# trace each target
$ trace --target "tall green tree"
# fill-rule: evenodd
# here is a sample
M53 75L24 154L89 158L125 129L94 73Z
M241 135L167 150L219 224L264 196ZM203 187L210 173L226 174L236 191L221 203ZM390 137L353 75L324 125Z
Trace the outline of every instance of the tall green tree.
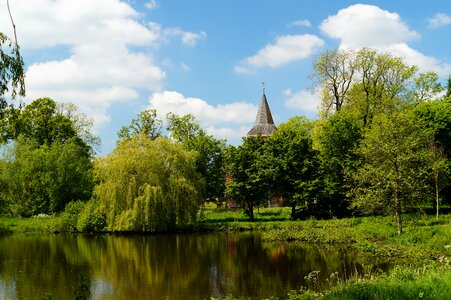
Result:
M319 121L315 124L313 138L313 146L319 153L318 157L319 161L319 170L321 174L321 181L322 189L320 194L322 203L327 206L333 215L341 217L349 214L349 205L350 203L349 192L352 187L353 183L351 176L359 167L361 160L357 152L363 137L363 125L361 120L357 116L341 111L332 116L328 119Z
M171 113L167 115L168 122L167 129L170 133L171 138L183 144L187 150L193 150L197 152L196 165L196 169L206 182L204 197L208 201L219 201L224 196L225 188L225 173L224 160L225 142L217 139L212 136L207 134L200 126L194 117L189 114L181 117Z
M355 63L355 52L347 50L338 49L326 51L314 60L312 77L314 81L315 86L319 87L322 96L321 111L322 115L326 117L341 110L346 101L348 92L355 80L354 76L356 72Z
M321 108L321 117L326 118L343 109L351 111L362 119L364 126L369 125L373 116L379 113L389 113L398 109L402 102L407 100L410 91L410 87L418 67L407 65L401 58L385 53L380 53L372 49L364 48L356 52L349 50L342 50L327 51L320 55L314 62L314 70L312 74L315 83L320 89L322 97ZM419 82L427 82L431 77L423 76Z
M227 185L227 194L240 204L244 209L246 215L252 220L254 220L254 208L269 199L270 183L269 168L266 161L264 144L267 141L258 137L249 137L243 139L243 144L237 147L230 146L227 151L227 175L231 180Z
M401 235L403 229L402 224L402 213L405 205L424 201L424 196L428 188L429 168L429 146L433 139L432 132L424 128L419 120L413 117L411 112L388 115L384 114L377 115L373 121L371 128L366 131L360 149L363 160L363 164L354 175L356 185L353 190L354 199L352 205L365 213L393 213L396 217L398 234Z
M123 126L118 133L119 140L129 139L136 135L142 134L145 135L151 139L155 139L162 136L163 120L159 118L155 109L148 109L139 113L137 118L133 119L130 125Z
M317 153L312 147L312 135L313 123L302 117L295 117L290 119L285 123L280 124L277 131L267 140L265 153L269 169L269 175L271 179L271 194L274 196L282 196L285 203L289 204L292 208L291 219L296 218L296 208L301 207L312 206L318 199L320 183L319 172L319 161L317 157Z
M76 143L85 150L87 156L91 156L94 151L94 147L98 146L100 142L92 133L91 128L93 124L91 120L79 112L77 107L69 104L57 104L57 102L49 98L39 98L22 108L16 108L10 107L5 112L5 117L2 121L2 136L3 142L14 141L21 137L34 142L38 145L45 145L50 146L56 143L64 143L70 140Z
M87 201L91 196L93 186L92 165L90 157L86 156L85 150L74 140L69 140L63 143L58 142L51 145L40 145L35 141L20 138L4 148L0 162L2 166L0 176L0 197L4 204L3 213L24 216L29 216L42 213L48 214L61 212L67 203L78 200Z
M112 153L102 158L98 158L95 163L95 171L100 182L95 188L94 195L99 201L101 206L107 217L107 226L109 230L134 231L163 231L174 230L183 226L196 219L196 214L202 202L201 192L203 188L203 182L195 168L196 152L188 151L181 145L162 137L153 140L149 137L141 134L119 142Z
M359 80L354 83L348 94L349 95L348 104L346 108L362 119L364 127L369 126L374 116L381 113L385 114L389 114L400 109L403 102L406 102L410 93L409 87L418 67L407 65L401 58L385 53L378 53L376 50L365 48L357 53L355 64Z

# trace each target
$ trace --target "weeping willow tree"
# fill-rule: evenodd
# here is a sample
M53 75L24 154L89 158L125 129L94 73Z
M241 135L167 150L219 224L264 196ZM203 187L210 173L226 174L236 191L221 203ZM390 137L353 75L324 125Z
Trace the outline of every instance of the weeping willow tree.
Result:
M144 135L136 135L132 138L120 142L112 153L95 161L95 172L101 181L96 187L94 193L107 217L107 225L109 230L116 231L170 231L184 226L190 222L195 220L197 212L202 200L201 196L204 186L204 182L195 170L196 152L186 150L180 145L172 142L166 138L159 138L152 140Z

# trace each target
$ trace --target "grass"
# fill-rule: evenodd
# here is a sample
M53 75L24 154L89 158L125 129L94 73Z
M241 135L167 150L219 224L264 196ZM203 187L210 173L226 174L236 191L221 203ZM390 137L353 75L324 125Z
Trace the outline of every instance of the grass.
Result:
M433 299L442 300L451 299L451 269L449 265L435 266L432 267L418 268L406 266L397 267L388 274L383 274L376 277L359 278L340 283L323 293L319 293L306 290L296 291L292 291L288 296L288 300L325 299L330 300L353 299L383 300L414 299Z
M59 218L51 216L42 216L38 217L27 218L13 217L0 217L0 232L8 232L12 233L16 232L19 233L52 233L58 231L59 223Z
M427 259L435 260L441 255L451 255L451 214L440 216L438 220L433 216L418 214L404 214L404 233L400 238L396 232L396 223L393 217L386 216L345 218L344 219L292 221L289 220L290 208L261 208L259 213L255 210L255 221L251 222L240 210L230 211L209 207L203 211L201 220L191 230L207 231L212 230L235 230L239 231L248 230L261 231L263 239L267 242L275 243L280 242L297 242L327 244L343 244L350 245L362 255L392 259L420 260Z

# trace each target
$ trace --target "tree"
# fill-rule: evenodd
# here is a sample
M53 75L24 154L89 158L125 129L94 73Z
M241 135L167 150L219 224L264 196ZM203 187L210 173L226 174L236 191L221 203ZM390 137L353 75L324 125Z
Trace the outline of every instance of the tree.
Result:
M21 96L25 96L25 76L24 63L20 52L20 48L17 41L16 29L10 9L9 5L9 1L7 1L7 6L13 29L14 35L14 42L4 34L0 32L0 118L1 122L0 125L4 125L5 111L8 108L8 102L4 95L11 89L11 99L15 99L17 95ZM13 104L9 104L9 108L14 108Z
M169 231L182 227L195 220L197 212L202 201L201 194L203 183L194 166L196 152L185 150L182 145L172 142L168 139L161 137L153 140L145 135L135 135L129 139L125 139L118 144L112 153L102 158L98 158L95 163L95 172L100 182L95 188L94 195L99 201L103 211L107 217L107 226L109 230L134 231Z
M63 143L58 142L51 145L40 145L35 141L20 138L4 148L1 161L2 169L0 176L1 187L0 192L0 197L5 203L3 212L14 215L27 216L43 213L47 214L61 212L67 203L78 200L87 201L91 196L93 185L93 178L91 169L92 165L90 157L86 156L85 150L75 140L69 140Z
M323 115L328 116L333 112L337 112L340 111L347 98L347 93L353 83L355 70L354 63L354 52L346 50L335 49L337 50L327 51L320 55L313 63L314 71L312 75L316 86L319 86L322 94L322 105Z
M149 109L139 112L138 117L132 120L130 125L122 127L118 133L119 140L130 139L135 135L142 134L147 136L151 139L156 139L162 135L162 131L163 121L158 117L155 109Z
M295 117L290 119L285 123L280 124L277 131L267 140L265 153L269 167L269 172L271 179L271 194L274 196L282 196L284 200L292 207L291 218L296 218L296 208L300 207L313 206L317 199L319 185L319 173L318 175L319 164L317 153L312 147L312 123L302 117Z
M72 125L78 137L88 145L90 145L94 150L100 147L101 142L100 138L92 134L92 129L94 125L94 120L87 117L84 113L80 112L79 108L76 104L70 103L57 103L56 108L56 113L72 121Z
M430 101L438 98L439 93L443 91L444 89L438 81L438 74L434 72L430 71L431 72L422 73L417 76L414 80L414 84L415 86L410 100L415 106L426 101Z
M353 184L351 176L359 167L361 160L357 152L363 137L363 125L361 120L355 116L344 111L340 111L326 120L322 120L316 123L313 132L313 148L318 151L319 168L321 179L322 190L320 194L321 200L335 216L341 217L349 214L349 192Z
M433 100L420 103L414 110L415 115L434 133L434 142L431 146L431 149L432 159L437 164L432 173L436 175L434 181L439 184L440 196L446 200L451 192L449 183L442 179L449 177L449 169L451 153L451 99L445 98L442 100ZM440 154L442 150L444 154ZM435 153L440 155L432 155Z
M379 113L389 113L399 108L402 101L406 101L411 81L417 70L416 66L409 66L400 58L384 53L378 53L375 49L363 48L356 53L351 50L337 50L324 52L314 63L314 71L312 76L322 92L322 115L324 119L341 110L347 110L362 118L364 126L369 125L373 116Z
M440 193L444 186L445 180L448 176L449 172L449 162L445 155L443 148L439 146L435 143L431 143L429 151L429 156L431 168L431 176L433 181L435 198L436 212L436 218L439 219L440 197Z
M100 142L98 138L93 135L91 129L93 122L85 116L78 112L78 108L74 105L70 104L57 104L53 99L47 98L38 98L23 108L19 108L9 107L5 112L4 117L0 122L2 130L1 134L2 142L5 143L18 140L20 137L33 142L39 146L44 145L50 146L56 143L64 143L70 140L83 148L87 157L91 157L94 153L94 147L98 146Z
M225 142L221 140L216 139L212 136L207 134L205 130L202 129L193 116L189 114L181 117L171 113L167 114L168 124L167 129L170 133L171 138L183 144L187 150L193 150L197 152L196 165L196 169L205 181L206 187L204 196L207 201L217 201L223 197L225 189L225 179L224 156Z
M0 99L5 102L4 96L11 88L11 98L14 99L17 95L21 96L25 96L25 88L24 77L25 79L24 63L20 54L19 45L11 40L4 34L0 32Z
M254 207L266 201L269 197L269 169L266 163L264 152L264 145L266 140L256 137L249 137L243 139L243 144L237 147L230 146L227 151L227 175L231 180L227 185L227 194L240 203L244 210L251 220L254 220Z
M448 75L447 84L445 98L449 98L451 95L451 74Z
M369 126L373 117L379 113L389 114L400 109L402 101L407 101L409 94L409 84L417 70L417 67L408 65L400 58L386 53L382 54L372 49L364 48L357 53L355 65L360 80L353 85L348 94L349 96L347 108L353 113L362 119L364 127Z
M429 176L429 166L428 161L429 145L433 138L431 131L424 128L419 121L410 112L390 115L382 114L375 116L371 128L366 131L360 149L360 153L363 159L363 164L354 175L356 185L352 192L354 197L352 205L366 213L382 212L395 214L397 223L397 231L400 236L402 232L402 213L405 203L424 200L424 195L427 188L427 180Z

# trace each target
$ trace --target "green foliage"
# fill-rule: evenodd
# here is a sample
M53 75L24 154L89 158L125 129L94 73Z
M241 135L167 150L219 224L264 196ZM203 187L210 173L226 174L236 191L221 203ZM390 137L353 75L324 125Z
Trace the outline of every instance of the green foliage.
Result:
M390 116L384 115L378 115L371 127L365 134L360 150L363 160L363 165L354 175L356 185L353 190L354 195L353 206L367 213L396 213L399 235L402 231L401 213L404 205L408 203L421 203L427 188L427 182L429 167L429 146L432 140L431 131L424 129L419 121L414 118L412 114L398 113Z
M230 146L227 151L227 176L231 179L227 184L227 194L240 204L245 210L245 212L253 221L254 217L254 208L269 199L269 177L264 145L266 140L256 137L243 138L243 145L236 147Z
M401 101L408 101L407 97L411 95L409 87L418 67L406 65L401 58L385 53L378 53L375 49L363 48L356 53L351 50L337 50L324 52L314 63L313 77L322 92L321 115L325 118L341 110L351 111L362 120L365 126L370 124L373 116L382 113L388 113L397 109ZM421 86L436 88L433 84L425 85L432 82L433 76L424 76L416 82Z
M0 32L0 98L2 99L6 92L8 92L11 87L11 97L14 99L17 95L21 96L25 96L25 85L24 80L25 76L24 63L19 50L19 45L10 40L6 35Z
M362 140L363 136L362 122L356 117L350 114L340 111L326 120L319 121L315 125L313 138L314 148L319 151L319 158L322 184L322 189L320 192L322 206L330 209L334 215L340 217L348 214L349 197L348 194L353 184L349 176L357 169L360 163L360 159L356 152Z
M447 157L451 157L451 99L446 99L442 100L434 100L421 103L415 108L414 113L423 121L425 125L433 131L434 135L434 139L439 146L443 147L444 150Z
M187 150L193 150L197 152L196 165L197 172L204 178L206 184L204 198L207 201L217 201L223 197L225 189L225 175L224 160L225 142L221 140L217 140L213 136L209 135L202 129L193 116L189 114L182 117L170 113L167 115L168 123L167 130L171 132L171 138L183 144Z
M295 218L295 208L298 206L308 206L317 201L317 196L319 193L320 181L318 172L319 166L319 162L316 151L312 149L312 123L301 117L295 117L280 125L278 129L268 140L265 146L266 148L267 161L272 185L271 190L272 195L277 196L283 196L285 203L292 207L292 218Z
M119 140L129 139L136 135L142 134L153 140L161 136L163 122L157 115L156 109L148 109L139 113L137 118L132 120L130 125L122 127L118 133Z
M86 200L90 198L93 186L93 178L91 170L92 164L84 149L75 142L70 140L63 144L57 143L50 146L44 145L40 146L33 142L21 138L4 149L3 158L0 162L1 169L0 180L1 185L0 198L3 202L3 212L15 215L28 216L43 213L54 213L61 212L67 203L77 200Z
M60 230L64 232L76 232L77 230L77 223L80 215L83 210L84 212L85 204L85 203L81 201L75 201L67 204L64 210L61 214L60 217Z
M449 284L451 277L450 269L436 268L417 269L412 267L397 267L388 275L351 281L341 284L322 295L313 299L375 299L373 300L384 299L443 299L448 299L451 292L451 288ZM297 295L293 295L291 299L311 299L301 293Z
M97 232L101 232L105 230L106 224L106 218L100 207L99 202L94 199L90 199L85 205L82 211L79 213L77 221L76 226L78 232L86 232L90 233Z
M431 72L423 73L419 74L414 80L415 87L410 99L408 100L415 105L436 99L437 99L439 93L443 91L444 88L442 86L438 81L438 74L434 72L430 71Z
M40 146L43 145L50 146L56 143L62 144L71 141L79 145L84 151L87 157L92 155L93 151L93 147L97 146L99 142L97 138L92 135L90 131L93 122L80 113L75 105L63 104L58 105L55 101L49 98L38 98L23 108L19 108L9 107L1 117L0 123L1 137L3 142L17 141L20 137L28 141L35 143Z
M173 230L182 227L195 220L197 212L202 200L201 195L203 183L194 166L196 156L195 152L185 150L183 146L172 142L166 138L159 138L152 140L144 135L137 135L128 140L121 141L112 153L96 161L95 170L100 182L96 187L94 193L106 215L108 230L141 231L162 231Z

